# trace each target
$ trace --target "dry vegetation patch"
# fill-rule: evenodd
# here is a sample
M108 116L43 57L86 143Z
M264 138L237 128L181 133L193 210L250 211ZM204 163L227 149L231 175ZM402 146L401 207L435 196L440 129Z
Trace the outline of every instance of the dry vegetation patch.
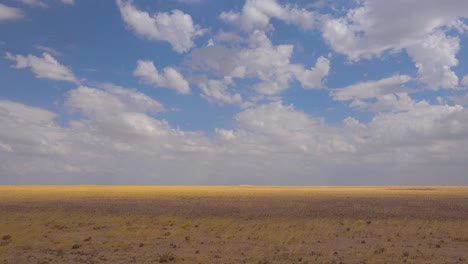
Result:
M0 187L0 259L5 263L467 263L468 255L468 188L459 187L403 188L388 188L263 187L110 187L87 186L83 187Z

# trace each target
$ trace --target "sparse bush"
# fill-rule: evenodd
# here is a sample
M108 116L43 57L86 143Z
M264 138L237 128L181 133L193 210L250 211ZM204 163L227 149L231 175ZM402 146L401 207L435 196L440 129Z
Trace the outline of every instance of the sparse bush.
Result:
M159 263L166 263L171 262L175 260L175 257L171 254L164 254L159 256Z
M78 244L73 244L71 248L72 249L79 249L81 246Z
M385 252L385 248L379 248L380 249L376 249L374 252L374 254L381 254Z

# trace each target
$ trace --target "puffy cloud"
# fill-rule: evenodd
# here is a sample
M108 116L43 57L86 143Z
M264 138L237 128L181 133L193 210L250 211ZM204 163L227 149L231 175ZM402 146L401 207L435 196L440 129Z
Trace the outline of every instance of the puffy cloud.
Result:
M158 102L139 92L114 86L106 85L105 90L81 86L69 92L66 101L66 105L70 110L77 111L85 115L87 119L72 123L74 127L92 126L93 128L104 132L109 135L123 137L131 135L164 135L168 127L166 122L154 119L147 115L146 112L158 112L163 110L163 106Z
M304 89L315 89L324 87L322 81L329 73L330 67L330 62L326 57L320 56L317 60L315 66L309 69L304 69L300 66L295 68L298 68L297 72L295 73L296 77L299 81Z
M468 74L464 76L461 82L461 85L468 87Z
M137 91L106 84L101 88L79 87L70 91L67 95L65 103L68 109L80 113L79 118L71 121L66 128L55 123L56 114L42 109L7 101L0 101L0 123L2 127L0 134L0 172L4 183L20 182L27 183L65 182L72 183L84 182L106 183L129 183L127 175L134 175L141 180L148 182L170 182L166 175L175 175L180 172L178 162L187 163L182 170L187 176L191 170L195 172L204 165L194 163L189 165L187 156L196 156L209 153L210 143L198 132L182 131L171 128L166 121L152 117L149 112L158 112L162 110L160 103ZM194 177L202 177L202 173ZM179 183L184 182L181 177Z
M454 0L448 4L435 0L426 1L422 4L415 0L407 1L403 4L397 1L372 0L374 1L361 1L359 6L349 10L345 16L336 18L326 15L322 17L322 30L324 38L335 51L346 55L352 60L357 60L374 56L380 56L384 51L398 52L405 48L415 63L422 82L426 83L428 88L434 89L439 88L453 88L458 84L458 80L454 72L450 68L458 64L456 57L459 47L459 39L455 37L449 37L443 32L449 29L463 30L465 24L459 19L468 17L468 3L463 0ZM394 19L396 14L403 19Z
M236 55L236 66L229 75L236 78L242 78L251 77L258 78L261 82L254 85L254 89L261 94L276 94L288 88L289 80L293 77L293 73L290 69L290 58L292 55L293 49L293 45L282 45L274 46L267 37L264 32L256 31L249 37L249 47L240 50Z
M330 63L328 59L324 57L319 57L316 62L315 66L307 70L302 64L294 64L290 62L293 51L293 45L273 45L266 35L264 31L254 31L249 37L247 42L248 46L232 48L228 48L218 44L193 51L190 63L195 70L210 71L218 75L228 77L234 79L242 79L253 78L257 81L251 86L257 93L265 95L275 95L287 89L292 80L298 80L304 89L319 89L323 88L323 79L328 75L330 67Z
M298 8L294 6L280 4L275 0L247 0L244 5L241 13L231 11L227 12L222 12L219 17L224 21L235 25L244 31L252 31L257 29L266 30L271 29L270 20L272 17L283 21L288 24L292 24L297 25L306 30L312 29L315 24L316 17L314 13L303 8Z
M354 147L345 141L336 128L327 125L320 119L311 117L304 113L296 110L292 105L285 105L278 101L247 109L236 115L235 119L238 123L238 129L233 132L238 141L233 144L250 148L244 151L253 152L269 155L273 153L300 155L304 153L309 153L312 159L319 159L328 153L355 152Z
M450 68L458 65L458 61L456 55L460 48L459 45L459 39L455 37L447 37L444 33L439 31L429 36L417 44L409 46L407 49L408 54L413 58L421 80L426 83L428 88L435 89L440 87L447 88L456 88L458 85L458 77Z
M0 3L0 21L5 20L15 20L22 19L24 16L24 14L22 10L18 8L14 8Z
M203 35L204 31L199 26L194 24L190 15L186 14L179 10L174 10L170 13L163 12L152 15L146 12L138 10L132 3L131 1L123 0L116 0L118 6L120 10L122 17L125 22L136 34L144 36L151 40L164 41L169 42L174 50L179 53L183 53L194 47L193 39L198 36Z
M334 100L344 101L356 99L365 99L372 98L390 93L406 91L409 89L402 85L411 80L411 77L404 75L395 75L390 77L375 81L370 81L357 83L352 85L337 89L331 90L331 95Z
M448 96L447 98L454 103L460 105L464 106L468 106L468 93L466 93L462 95L452 96Z
M242 96L238 93L233 94L228 91L228 86L233 82L228 79L224 79L222 80L203 80L198 82L198 86L202 89L202 97L208 100L208 101L216 103L220 105L227 104L242 104Z
M2 130L0 133L0 142L2 142L2 150L11 153L18 153L22 155L28 154L33 155L49 157L51 155L61 155L68 153L68 149L63 143L63 139L62 128L55 124L54 119L56 118L56 114L40 108L32 107L10 101L0 100L0 124L2 124ZM19 163L11 164L1 162L0 165L3 169L6 167L21 167Z
M21 55L14 55L7 52L6 54L6 58L17 63L12 67L19 69L31 68L37 78L42 78L54 80L60 80L67 81L75 83L79 82L70 69L65 66L61 64L53 57L49 53L45 52L42 55L42 57L37 57L33 55L29 55L25 56Z
M414 79L406 75L393 75L393 76L379 80L361 82L341 88L331 90L330 95L334 100L341 101L352 101L348 106L361 110L376 112L395 112L406 111L412 109L417 105L425 102L426 101L416 102L408 95L408 93L417 91L404 85Z
M5 183L96 183L221 184L263 183L278 184L355 184L440 183L465 184L467 179L460 166L464 166L468 152L468 112L461 106L431 105L423 100L406 111L381 113L365 124L349 116L342 124L328 125L322 119L308 115L292 106L277 102L247 108L235 116L233 129L216 128L212 138L200 132L174 129L164 120L148 115L149 111L162 111L160 104L137 91L108 85L102 88L79 87L68 92L65 105L81 114L67 126L60 126L55 122L56 114L42 109L7 101L0 101L0 159L0 175L11 175L1 179ZM440 179L440 172L451 176Z
M190 89L188 81L185 80L182 74L178 72L175 68L169 67L165 67L161 74L157 69L151 61L143 60L137 60L137 66L134 71L133 74L148 83L156 85L158 87L163 87L172 89L176 90L180 94L190 94Z
M61 0L64 4L73 5L75 4L75 0Z
M88 115L107 114L107 110L111 110L117 112L160 112L164 110L162 104L149 97L142 93L135 90L127 89L110 84L103 84L102 89L90 88L85 86L81 86L71 91L68 95L67 104L71 109L75 109Z
M361 125L360 129L355 134L363 144L379 147L384 146L390 150L395 149L403 149L408 148L410 151L412 147L418 146L417 152L421 152L432 147L430 146L445 145L455 149L456 143L466 144L468 127L465 123L468 117L467 112L462 106L458 105L453 106L443 105L431 105L424 101L420 101L411 110L401 112L380 114L374 117L370 123ZM423 159L427 159L422 152L419 156L411 153L411 157L416 160ZM455 151L452 153L448 152L443 154L447 157L459 155ZM380 149L377 147L375 151Z

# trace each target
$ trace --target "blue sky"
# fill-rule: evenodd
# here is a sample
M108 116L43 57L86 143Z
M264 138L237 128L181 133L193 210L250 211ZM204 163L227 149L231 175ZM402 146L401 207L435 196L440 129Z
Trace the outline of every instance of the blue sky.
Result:
M342 3L324 0L312 1L237 1L191 0L151 1L10 0L0 2L0 124L0 184L239 184L292 185L331 184L335 185L468 184L465 161L468 157L468 94L468 49L468 2L461 0L445 1L429 0L423 5L418 0L398 1L370 0Z

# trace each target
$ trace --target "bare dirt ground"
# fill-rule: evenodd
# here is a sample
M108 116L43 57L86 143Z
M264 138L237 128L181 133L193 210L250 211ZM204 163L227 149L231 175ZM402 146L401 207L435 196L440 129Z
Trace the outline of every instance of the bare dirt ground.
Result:
M48 187L0 186L0 263L325 263L468 263L468 187L228 187L193 187L80 186L76 187L64 186Z

